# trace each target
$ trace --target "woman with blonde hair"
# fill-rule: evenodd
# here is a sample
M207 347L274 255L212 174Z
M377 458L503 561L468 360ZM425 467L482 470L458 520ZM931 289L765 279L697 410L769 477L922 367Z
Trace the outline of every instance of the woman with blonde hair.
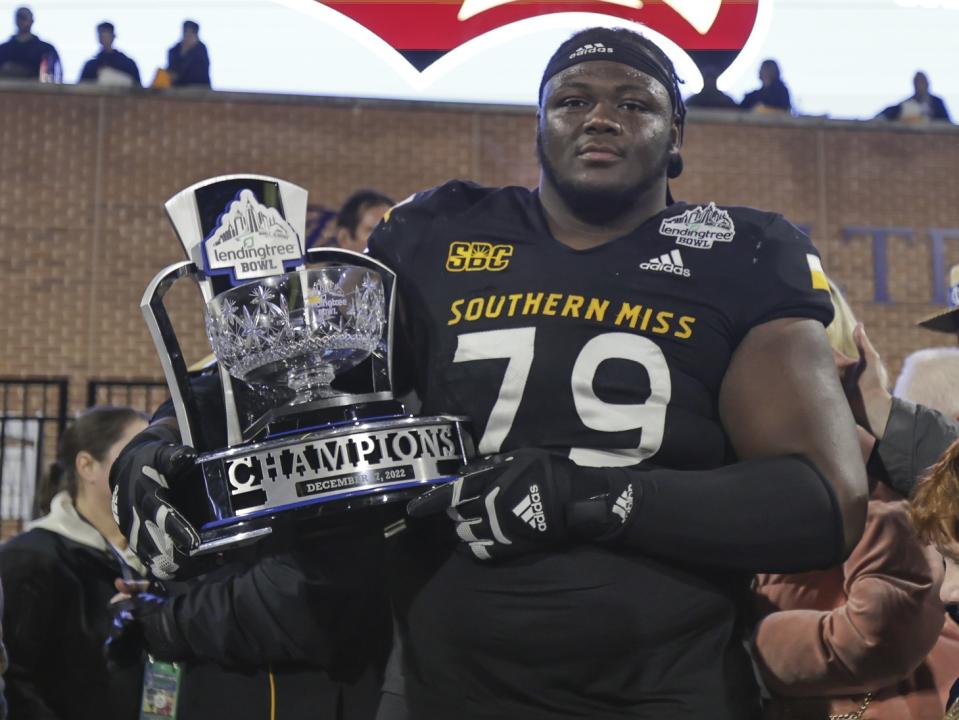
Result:
M762 681L771 694L765 713L766 720L909 720L941 718L953 671L959 666L959 636L952 627L943 632L944 610L938 596L943 569L936 552L918 540L909 522L905 501L871 476L867 522L863 537L843 564L827 570L791 575L757 575L754 586L760 618L753 638L753 653ZM839 289L829 283L836 317L827 329L840 373L853 373L859 361L862 331ZM860 427L864 463L872 451L876 439Z

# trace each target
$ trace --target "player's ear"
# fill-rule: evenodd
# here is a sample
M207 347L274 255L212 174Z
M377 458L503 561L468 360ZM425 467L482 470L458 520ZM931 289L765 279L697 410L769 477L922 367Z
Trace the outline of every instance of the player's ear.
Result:
M683 127L681 122L678 117L674 115L670 129L670 146L669 150L670 154L679 152L681 148L683 139Z
M678 118L674 116L670 131L670 145L668 153L669 157L667 167L667 177L671 179L679 177L683 170L684 165L680 150L682 143L682 125Z

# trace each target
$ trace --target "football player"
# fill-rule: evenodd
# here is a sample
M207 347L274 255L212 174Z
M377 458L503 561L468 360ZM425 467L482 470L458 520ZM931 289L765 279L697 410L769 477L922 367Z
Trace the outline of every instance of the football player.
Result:
M482 458L454 482L411 502L409 529L396 537L390 587L402 643L402 669L411 718L604 718L742 720L758 713L758 693L743 642L747 578L755 572L795 572L838 564L860 538L865 516L866 480L851 412L838 381L825 330L833 314L818 254L807 238L779 215L745 208L671 203L667 178L679 176L685 112L672 63L652 42L627 30L589 29L563 43L548 64L541 86L537 142L542 171L539 188L487 188L456 181L416 196L388 213L370 240L370 253L397 271L405 341L395 354L428 413L449 412L471 416ZM151 566L172 573L196 539L157 478L171 480L173 435L144 441L114 482L121 526Z
M685 112L672 63L652 42L628 30L589 29L563 43L547 65L540 91L537 144L542 170L539 188L489 188L453 181L394 207L370 239L370 253L397 271L408 345L404 353L425 413L450 412L471 416L482 456L461 478L410 503L410 529L398 538L391 591L401 634L407 700L411 718L609 718L742 720L758 713L758 695L746 651L740 601L752 572L819 569L840 562L861 535L867 486L851 413L843 396L824 329L833 314L818 254L806 236L778 215L748 208L672 203L666 182L680 173Z

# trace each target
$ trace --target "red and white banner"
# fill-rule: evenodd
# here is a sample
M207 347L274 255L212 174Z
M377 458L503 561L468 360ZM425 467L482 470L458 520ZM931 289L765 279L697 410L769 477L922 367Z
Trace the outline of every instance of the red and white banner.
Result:
M685 50L741 50L756 28L761 0L441 0L422 2L411 0L333 0L320 3L352 19L377 35L397 50L422 50L447 51L491 31L522 20L557 13L583 12L598 13L642 24L670 39Z

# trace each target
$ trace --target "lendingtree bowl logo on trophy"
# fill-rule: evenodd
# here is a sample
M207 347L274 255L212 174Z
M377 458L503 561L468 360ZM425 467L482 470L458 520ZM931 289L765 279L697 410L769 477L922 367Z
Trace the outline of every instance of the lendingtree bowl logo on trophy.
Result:
M141 304L168 382L183 442L197 448L200 473L181 498L186 514L201 531L199 554L228 549L271 533L277 525L310 519L335 525L354 522L371 507L402 508L406 500L431 485L447 481L474 453L465 418L443 415L420 417L409 414L393 394L392 362L395 276L390 269L368 256L334 248L304 249L306 191L288 182L267 176L233 175L200 182L175 195L165 206L189 259L164 269L150 282ZM202 295L205 329L217 362L203 375L190 375L162 298L174 283L187 276L195 281Z
M282 273L287 269L302 263L303 255L295 231L276 209L266 207L257 202L251 190L243 189L219 219L218 227L204 242L204 262L207 273L214 274L229 272L236 279L241 280Z

